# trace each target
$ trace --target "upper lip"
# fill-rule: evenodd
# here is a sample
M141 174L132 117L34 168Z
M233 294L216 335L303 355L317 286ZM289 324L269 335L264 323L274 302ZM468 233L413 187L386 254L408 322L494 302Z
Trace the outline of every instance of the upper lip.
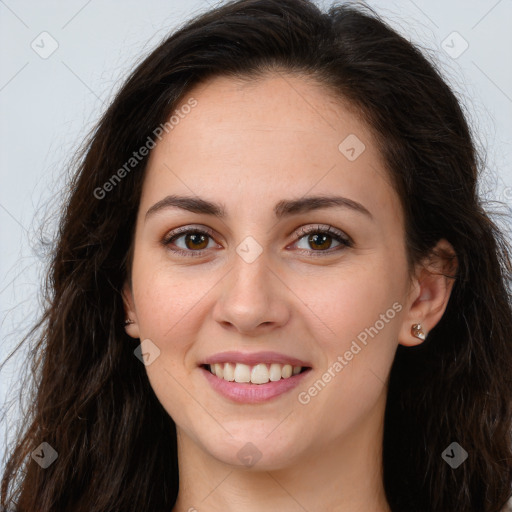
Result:
M301 360L297 358L276 352L270 351L265 351L253 353L246 353L235 351L227 351L225 352L217 353L205 359L200 365L204 364L227 363L240 363L248 365L255 365L259 363L270 364L274 363L283 364L291 364L292 366L311 367L311 363Z

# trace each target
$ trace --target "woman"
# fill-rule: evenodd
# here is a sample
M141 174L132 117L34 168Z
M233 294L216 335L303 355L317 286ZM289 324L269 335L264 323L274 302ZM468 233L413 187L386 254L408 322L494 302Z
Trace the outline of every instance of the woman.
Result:
M453 93L425 57L367 7L333 6L327 15L307 0L239 0L195 18L163 42L132 73L88 140L70 190L48 281L49 305L38 327L43 329L37 346L41 373L28 426L14 447L2 480L2 507L18 511L296 511L502 511L512 493L511 423L512 311L507 279L511 273L510 246L484 209L477 193L479 162L467 122Z

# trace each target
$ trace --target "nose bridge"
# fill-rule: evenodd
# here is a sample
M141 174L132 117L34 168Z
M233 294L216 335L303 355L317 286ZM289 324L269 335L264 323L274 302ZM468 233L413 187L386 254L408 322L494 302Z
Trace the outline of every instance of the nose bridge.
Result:
M216 317L218 321L231 323L240 330L249 331L261 324L279 324L287 318L287 309L283 299L280 280L276 278L272 263L272 258L268 248L264 248L253 236L247 236L236 246L231 263L232 267L227 278L224 283L216 308Z
M249 235L244 238L236 247L232 263L233 267L231 279L230 287L240 299L244 300L244 296L249 296L249 301L254 301L266 299L265 302L269 303L270 290L272 287L271 276L274 275L271 268L271 260L270 249L259 243L253 236Z

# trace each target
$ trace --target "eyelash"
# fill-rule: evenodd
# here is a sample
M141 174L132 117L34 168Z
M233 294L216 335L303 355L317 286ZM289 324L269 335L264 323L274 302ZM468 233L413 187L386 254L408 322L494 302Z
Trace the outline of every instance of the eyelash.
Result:
M326 230L319 225L316 227L300 227L296 234L298 237L294 243L298 242L305 236L312 234L319 234L328 235L342 244L333 250L315 250L299 249L299 251L305 251L314 257L323 257L325 254L330 255L343 249L343 247L352 247L353 243L351 239L331 226L328 226ZM214 236L213 231L207 228L194 228L186 227L184 228L179 228L170 233L162 240L162 244L173 252L180 255L188 257L200 257L209 249L193 250L185 250L180 248L176 249L170 249L171 243L185 235L190 234L197 234L210 236L213 240Z

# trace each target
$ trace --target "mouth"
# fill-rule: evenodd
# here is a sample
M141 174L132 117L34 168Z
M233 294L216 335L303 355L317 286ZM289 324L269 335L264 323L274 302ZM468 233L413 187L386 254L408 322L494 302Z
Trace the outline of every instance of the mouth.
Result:
M212 389L225 399L238 404L258 404L278 399L289 395L293 389L302 384L312 370L312 367L287 364L271 363L244 364L238 363L222 362L218 363L201 364L198 367Z
M298 375L303 374L311 370L311 367L288 364L276 363L260 363L252 365L232 362L224 363L202 364L201 367L219 379L227 382L231 382L239 384L263 385L272 382L276 382L284 380L292 379Z

